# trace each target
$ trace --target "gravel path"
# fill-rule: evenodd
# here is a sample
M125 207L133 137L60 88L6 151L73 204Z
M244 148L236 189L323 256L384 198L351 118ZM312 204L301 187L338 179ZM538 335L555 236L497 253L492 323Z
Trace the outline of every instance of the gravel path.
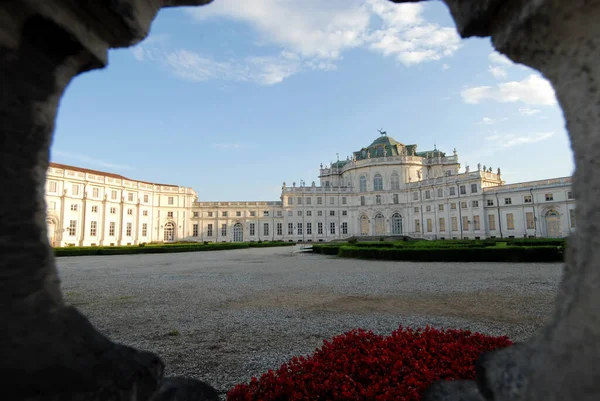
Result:
M58 258L57 262L66 299L85 313L96 327L115 341L157 353L167 364L166 375L184 375L204 380L223 392L270 369L276 369L294 355L307 355L321 345L322 340L359 327L386 335L399 326L423 327L427 324L440 328L462 328L493 335L507 335L516 342L526 339L548 318L562 273L562 264L452 263L373 262L293 252L289 247L174 254L103 256Z

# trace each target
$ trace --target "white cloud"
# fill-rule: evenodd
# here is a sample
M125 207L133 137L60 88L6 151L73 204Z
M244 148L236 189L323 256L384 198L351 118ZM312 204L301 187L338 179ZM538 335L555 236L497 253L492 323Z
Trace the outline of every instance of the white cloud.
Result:
M501 67L497 66L491 66L490 64L489 69L489 71L494 77L499 79L501 78L505 78L507 77L507 73L505 69Z
M534 109L526 107L519 108L519 114L520 114L523 116L532 116L541 112L542 111L538 109Z
M507 118L497 118L483 117L481 121L477 124L490 125L492 125L502 121L505 121L509 119Z
M496 51L494 51L488 55L488 58L491 63L498 64L506 66L513 66L514 64L509 58L502 54Z
M451 68L448 64L442 64L442 70L447 70Z
M541 132L528 135L506 134L494 134L490 135L485 139L493 143L499 148L504 148L504 149L516 146L518 145L534 143L546 140L550 138L554 135L554 132Z
M59 156L68 160L75 160L79 162L86 163L93 166L98 166L111 169L132 169L132 167L128 165L117 164L110 162L94 158L84 154L78 153L74 153L66 152L59 150L52 150L51 153L54 156Z
M556 103L555 93L550 83L539 75L533 74L520 81L515 81L498 84L494 87L490 86L483 86L464 89L461 94L465 103L476 104L486 100L492 100L500 102L523 102L530 105L552 105Z
M305 0L301 2L274 0L220 0L200 8L186 8L186 12L198 21L221 18L243 22L256 30L260 36L262 42L281 47L277 54L229 61L218 61L185 49L169 52L163 59L177 76L195 81L218 79L258 82L262 84L273 84L301 71L310 70L332 71L336 69L335 62L340 59L343 52L356 47L363 47L387 56L392 56L406 66L438 60L451 55L460 47L460 39L454 27L444 27L425 21L422 16L423 6L419 4L394 4L386 0ZM140 61L158 59L148 44L131 49L133 56Z

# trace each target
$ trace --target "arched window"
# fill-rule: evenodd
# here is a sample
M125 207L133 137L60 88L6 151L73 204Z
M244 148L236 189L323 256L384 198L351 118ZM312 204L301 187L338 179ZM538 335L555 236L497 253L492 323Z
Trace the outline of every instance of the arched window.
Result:
M360 192L366 192L367 190L367 181L366 176L362 175L364 176L360 176L360 180L359 189Z
M395 235L401 235L402 233L402 218L400 214L399 213L395 213L392 217L392 234Z
M361 235L368 235L369 233L369 223L368 218L365 214L361 217L360 224L361 222L360 227Z
M391 176L391 189L394 190L398 190L400 187L400 178L398 173L394 171Z
M166 223L164 227L164 241L173 241L174 239L174 227L173 223L169 222L170 223Z
M380 174L376 174L374 177L373 183L374 187L374 191L382 191L383 189L383 179L381 175Z
M384 235L385 233L385 220L384 216L380 213L378 213L375 217L375 231L376 235Z
M233 228L233 241L236 242L242 242L243 240L243 228L241 223L236 223Z

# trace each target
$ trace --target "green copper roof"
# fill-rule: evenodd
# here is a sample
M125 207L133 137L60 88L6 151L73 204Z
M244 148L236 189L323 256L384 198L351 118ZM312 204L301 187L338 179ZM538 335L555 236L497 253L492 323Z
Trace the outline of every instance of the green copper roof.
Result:
M386 135L382 135L375 140L367 147L353 153L354 157L358 160L380 157L386 157L402 155L412 155L414 150L416 152L417 145L405 145L391 137Z
M342 160L332 163L332 167L335 167L340 168L344 166L345 165L351 161L349 160Z

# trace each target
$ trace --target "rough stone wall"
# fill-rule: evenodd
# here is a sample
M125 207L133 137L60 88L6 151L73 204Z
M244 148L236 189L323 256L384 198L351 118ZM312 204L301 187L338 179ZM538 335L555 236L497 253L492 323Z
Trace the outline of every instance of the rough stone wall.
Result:
M162 380L163 363L154 355L116 344L97 332L77 310L64 305L54 260L46 237L44 187L55 117L61 94L76 74L106 66L107 49L134 45L147 35L151 22L161 7L207 4L211 0L131 0L75 1L7 0L0 2L0 188L0 314L4 329L0 332L0 374L6 384L2 394L9 399L129 400L216 399L216 393L208 385L185 379ZM598 132L600 125L600 0L445 0L463 37L490 36L496 49L513 60L540 70L552 82L565 115L576 161L574 189L578 203L577 213L578 229L572 237L554 320L530 341L482 356L479 361L477 382L438 383L429 389L427 400L600 400L600 238L598 234L600 211L600 136ZM399 3L419 0L392 0Z

